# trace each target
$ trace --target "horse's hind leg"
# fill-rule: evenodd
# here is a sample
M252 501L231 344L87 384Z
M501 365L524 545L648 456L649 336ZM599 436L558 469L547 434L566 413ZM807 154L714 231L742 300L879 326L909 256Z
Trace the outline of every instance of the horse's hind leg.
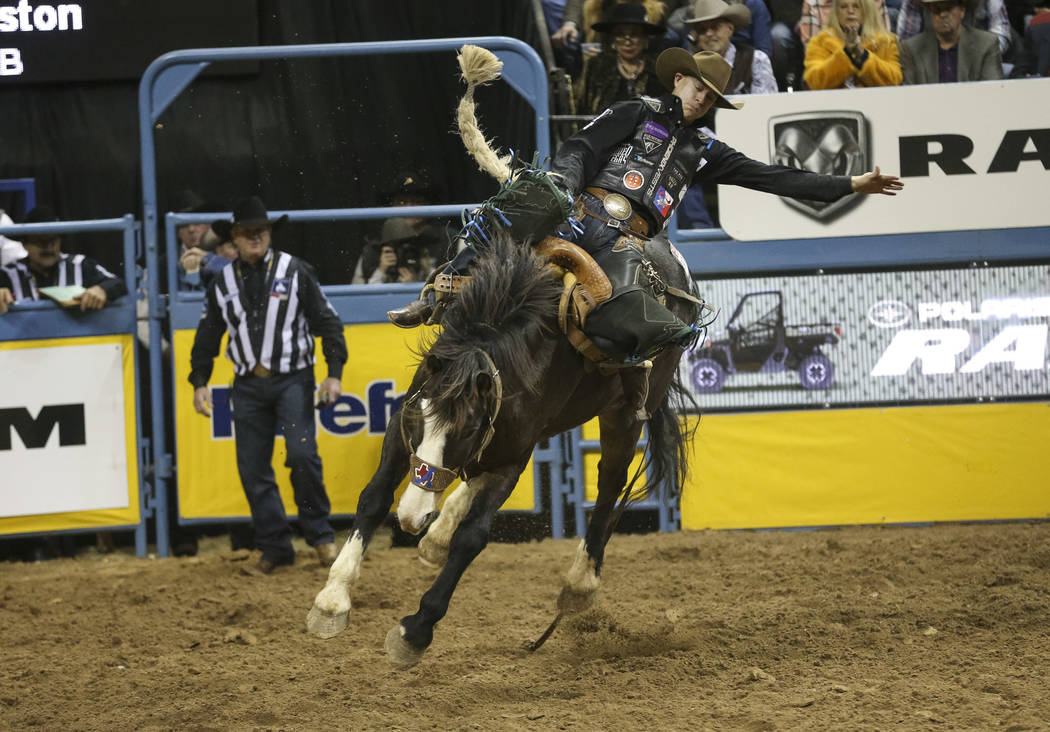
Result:
M628 480L628 471L641 431L641 423L633 415L631 406L624 406L600 416L600 436L601 456L598 468L598 495L589 519L586 535L579 545L558 599L558 610L569 614L584 611L594 603L612 515L617 501Z
M395 668L406 669L416 665L432 641L434 627L446 614L452 595L462 575L473 560L486 546L493 518L512 490L525 462L504 471L481 474L467 483L476 487L474 500L466 516L452 536L446 563L432 586L422 597L418 611L413 615L404 617L387 635L386 646L389 661Z
M351 606L349 586L358 579L363 555L375 532L389 514L396 488L408 470L409 453L401 438L400 427L401 413L399 410L391 419L384 437L379 467L360 496L352 532L329 571L326 585L317 595L307 617L307 630L320 637L327 638L335 636L347 627Z

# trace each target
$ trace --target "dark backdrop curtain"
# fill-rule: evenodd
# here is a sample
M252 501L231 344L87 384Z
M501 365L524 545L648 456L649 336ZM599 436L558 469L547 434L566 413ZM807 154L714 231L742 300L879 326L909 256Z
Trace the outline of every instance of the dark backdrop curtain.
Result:
M261 62L256 73L241 75L200 76L161 117L155 129L160 212L171 210L176 192L190 187L223 210L244 195L259 194L270 209L331 208L382 205L397 171L411 169L428 175L437 192L433 203L458 203L484 199L495 191L495 183L469 159L454 129L454 106L463 89L453 53ZM0 178L35 177L38 202L52 204L64 219L110 218L129 213L141 217L141 199L136 82L0 87ZM534 45L536 31L530 4L523 0L381 0L330 2L291 0L259 0L259 37L262 45L372 41L498 35L514 36ZM312 261L326 284L348 282L365 237L378 231L379 221L366 224L332 223L290 225L275 235L275 246ZM528 105L503 82L479 91L478 107L483 126L501 148L530 153L535 148L533 116ZM79 234L66 238L65 250L83 252L119 270L121 263L116 236ZM0 207L20 213L12 197L0 193Z

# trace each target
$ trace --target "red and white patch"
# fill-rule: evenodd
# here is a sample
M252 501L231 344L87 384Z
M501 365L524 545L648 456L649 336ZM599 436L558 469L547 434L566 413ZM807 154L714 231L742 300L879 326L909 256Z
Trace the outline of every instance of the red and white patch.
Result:
M633 170L629 170L623 176L622 181L625 187L630 190L636 190L641 188L644 184L645 178L640 172Z

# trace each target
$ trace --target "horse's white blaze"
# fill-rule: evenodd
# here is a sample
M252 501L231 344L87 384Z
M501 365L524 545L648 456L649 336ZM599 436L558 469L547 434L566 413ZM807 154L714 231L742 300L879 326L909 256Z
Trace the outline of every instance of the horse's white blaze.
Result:
M569 570L566 577L566 586L575 592L587 594L597 591L599 582L595 567L595 562L587 555L585 541L581 540L572 565Z
M448 547L454 532L468 511L475 497L481 489L482 483L481 479L475 479L468 482L459 484L446 500L439 516L428 530L426 539L443 547Z
M328 579L325 586L315 598L314 605L321 610L333 615L350 611L350 600L347 588L359 578L364 545L360 532L355 530L344 546L330 569Z
M438 510L441 494L424 490L410 482L400 500L396 511L399 523L406 532L417 534L422 530L429 515ZM438 428L434 419L427 413L428 400L421 398L420 407L424 415L424 432L422 441L414 453L423 461L433 466L443 467L442 462L447 433L444 429Z

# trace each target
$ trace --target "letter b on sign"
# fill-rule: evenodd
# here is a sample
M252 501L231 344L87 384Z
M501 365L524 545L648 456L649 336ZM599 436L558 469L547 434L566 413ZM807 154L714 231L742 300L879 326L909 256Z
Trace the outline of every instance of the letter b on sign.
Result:
M2 48L0 51L0 76L17 76L22 74L24 69L19 50L12 48Z

